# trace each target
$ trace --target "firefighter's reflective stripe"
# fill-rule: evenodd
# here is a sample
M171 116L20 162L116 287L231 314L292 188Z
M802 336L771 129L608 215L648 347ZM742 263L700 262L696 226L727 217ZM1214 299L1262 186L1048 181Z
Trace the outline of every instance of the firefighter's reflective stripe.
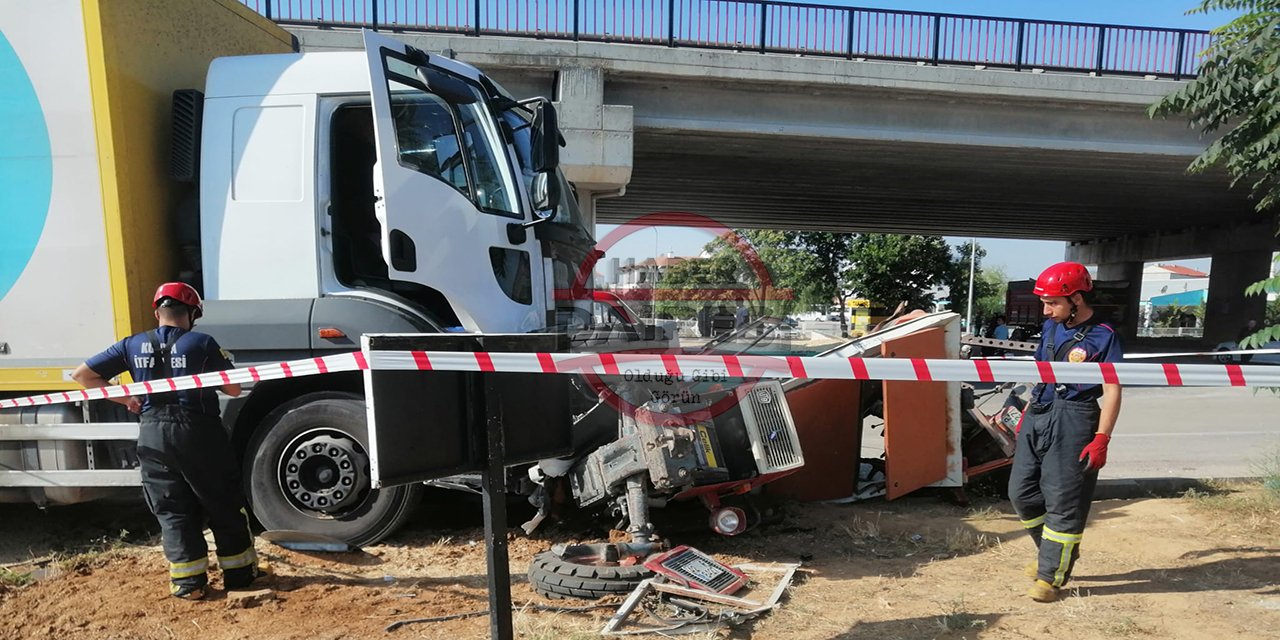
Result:
M1053 577L1052 586L1061 587L1065 582L1067 573L1070 569L1075 549L1082 539L1082 534L1069 534L1054 531L1046 527L1043 533L1045 539L1059 543L1062 547L1059 557L1059 562Z
M223 569L233 569L248 566L255 564L257 560L256 551L253 545L253 535L248 523L248 515L245 507L239 510L245 519L246 529L250 546L244 552L230 556L218 556L218 564Z
M218 556L218 564L224 570L244 567L252 565L256 562L256 550L252 547L241 553L231 556Z
M1063 533L1055 531L1046 527L1043 533L1044 538L1050 540L1064 544L1079 544L1082 539L1082 534L1075 534Z
M179 563L170 563L170 575L171 579L178 579L187 578L200 575L206 573L208 566L208 557L192 561Z
M1022 526L1027 529L1032 529L1043 525L1047 514L1041 514L1040 516L1026 520L1021 520Z

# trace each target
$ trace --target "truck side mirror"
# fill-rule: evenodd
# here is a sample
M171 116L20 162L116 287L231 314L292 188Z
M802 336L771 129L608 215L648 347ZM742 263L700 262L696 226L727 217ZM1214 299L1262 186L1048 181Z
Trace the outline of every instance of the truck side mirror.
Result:
M552 172L560 165L559 150L561 138L558 127L558 120L554 106L548 101L544 99L538 101L535 106L531 133L533 170L539 173Z
M554 179L554 173L550 171L541 171L534 176L531 186L531 196L534 219L523 226L528 227L551 220L560 201L559 182Z

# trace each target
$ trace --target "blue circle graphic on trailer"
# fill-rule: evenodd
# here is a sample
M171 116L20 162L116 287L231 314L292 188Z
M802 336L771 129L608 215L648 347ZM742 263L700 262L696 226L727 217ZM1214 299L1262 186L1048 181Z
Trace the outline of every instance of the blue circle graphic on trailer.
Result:
M45 224L49 208L52 180L52 160L47 125L34 88L19 58L7 39L0 32L0 95L0 123L4 123L4 134L0 136L0 299L5 297L25 269L36 247Z

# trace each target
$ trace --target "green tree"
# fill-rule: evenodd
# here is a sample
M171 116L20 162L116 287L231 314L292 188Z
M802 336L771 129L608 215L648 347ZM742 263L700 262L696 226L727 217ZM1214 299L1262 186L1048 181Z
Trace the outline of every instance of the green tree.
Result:
M989 273L982 263L987 253L980 244L971 240L954 246L951 266L944 284L948 289L948 310L964 315L968 309L968 288L971 244L976 250L974 254L974 314L977 324L976 328L995 315L1003 312L1005 304L1006 277L1003 270L997 269Z
M735 230L733 235L714 239L703 248L710 258L700 265L685 263L668 271L660 286L668 288L691 287L742 288L755 317L763 314L780 316L817 305L843 304L850 292L846 279L849 265L848 250L852 235L836 233L759 230ZM685 310L689 305L668 304L664 308Z
M981 278L975 281L975 313L981 318L992 318L996 315L1005 313L1008 276L1002 267L986 267L981 274Z
M705 303L714 306L732 303L734 296L730 290L742 290L741 296L746 296L748 287L738 280L738 266L726 256L714 257L707 259L692 259L668 267L657 284L655 314L669 314L675 318L692 318Z
M1204 53L1197 78L1151 106L1149 112L1152 116L1189 115L1191 125L1208 135L1223 131L1189 167L1191 172L1201 172L1213 167L1224 167L1234 185L1248 183L1258 211L1268 210L1280 201L1280 0L1204 0L1191 13L1206 13L1219 10L1238 12L1242 15L1214 31L1215 40ZM1280 276L1274 276L1247 287L1246 295L1280 294ZM1244 345L1257 345L1280 338L1280 324L1273 323L1244 341Z
M931 309L934 301L932 291L944 284L953 273L954 264L950 249L942 237L911 235L863 234L852 239L850 250L849 286L852 293L889 307L905 301L910 308Z

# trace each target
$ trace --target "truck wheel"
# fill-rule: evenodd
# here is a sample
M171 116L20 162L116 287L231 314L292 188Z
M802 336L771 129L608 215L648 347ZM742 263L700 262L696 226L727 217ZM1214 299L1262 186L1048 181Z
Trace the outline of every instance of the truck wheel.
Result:
M550 551L537 554L533 559L528 572L528 581L536 592L553 599L575 598L598 599L609 596L629 594L643 580L652 576L652 572L642 565L624 566L604 564L589 564L587 558L575 563L573 556L562 558Z
M273 411L256 431L249 445L244 479L248 501L256 518L266 529L303 531L332 537L359 547L377 542L396 530L411 514L421 495L423 485L413 484L375 490L371 486L365 404L361 398L350 394L328 392L305 395Z

